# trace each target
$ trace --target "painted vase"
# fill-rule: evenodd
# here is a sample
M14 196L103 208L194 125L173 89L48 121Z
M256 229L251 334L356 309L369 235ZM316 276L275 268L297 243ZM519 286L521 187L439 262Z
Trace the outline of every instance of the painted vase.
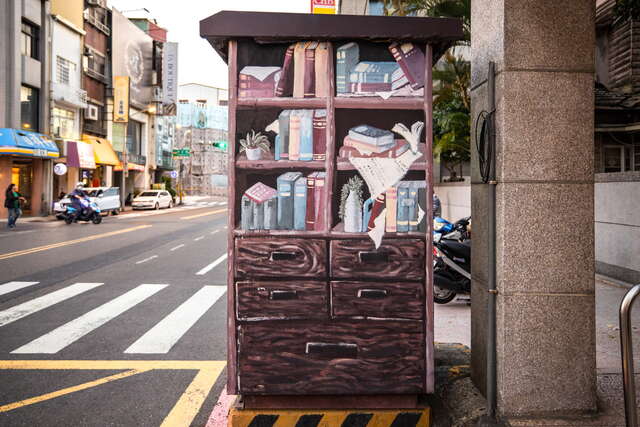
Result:
M345 204L344 227L345 232L362 232L362 208L354 192L350 192L346 200Z

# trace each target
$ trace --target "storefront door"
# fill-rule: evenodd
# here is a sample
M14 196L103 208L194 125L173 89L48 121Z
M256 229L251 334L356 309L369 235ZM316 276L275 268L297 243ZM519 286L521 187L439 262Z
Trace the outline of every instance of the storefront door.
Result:
M14 159L12 167L12 177L11 182L17 186L18 192L22 194L26 199L26 201L23 205L23 210L26 215L31 213L32 198L33 166L31 160Z

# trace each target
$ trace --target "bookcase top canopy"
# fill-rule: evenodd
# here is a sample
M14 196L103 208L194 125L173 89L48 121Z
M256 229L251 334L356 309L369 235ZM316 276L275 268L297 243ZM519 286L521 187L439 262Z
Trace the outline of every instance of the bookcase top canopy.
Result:
M399 41L429 44L433 46L434 63L454 42L463 38L462 20L453 18L404 17L286 13L222 11L200 21L200 36L207 39L220 56L226 61L228 41L232 39L252 39L259 43L284 43L307 40L340 40Z

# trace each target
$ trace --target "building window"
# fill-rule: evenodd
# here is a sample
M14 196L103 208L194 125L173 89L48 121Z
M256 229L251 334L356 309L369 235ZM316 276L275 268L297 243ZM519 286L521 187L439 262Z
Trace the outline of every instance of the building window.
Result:
M128 153L138 155L142 154L141 146L142 136L142 123L130 120L127 125L127 149Z
M65 138L74 138L75 118L75 112L71 110L63 109L65 108L54 107L52 114L53 128L53 132L56 137Z
M90 75L94 73L98 75L99 78L104 78L106 70L106 61L105 57L101 56L96 52L94 50L92 55L88 57L87 63L87 67Z
M21 54L39 60L39 51L38 47L39 43L39 27L27 21L22 20L21 43Z
M70 84L71 76L76 70L76 64L62 57L58 56L57 55L56 64L57 82L63 84L68 85Z
M39 123L39 93L38 89L33 88L26 86L21 86L21 127L28 130L39 131L38 121Z

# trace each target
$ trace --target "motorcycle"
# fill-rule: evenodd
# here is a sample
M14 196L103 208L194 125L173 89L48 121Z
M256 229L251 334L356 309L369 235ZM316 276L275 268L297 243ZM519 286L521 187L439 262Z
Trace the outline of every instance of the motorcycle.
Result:
M471 291L471 243L469 239L462 241L458 241L444 238L442 234L435 234L433 239L434 251L434 269L433 273L434 295L434 302L440 304L445 304L451 301L459 294L463 294L470 295Z
M80 202L82 208L78 214L77 209L70 205L67 205L63 214L63 218L66 224L69 225L75 221L90 221L94 224L100 224L102 221L101 210L96 203L85 199L81 199Z
M471 216L460 219L454 223L453 223L441 217L434 217L433 224L434 236L439 233L443 238L451 240L457 240L461 242L470 238L470 230Z

